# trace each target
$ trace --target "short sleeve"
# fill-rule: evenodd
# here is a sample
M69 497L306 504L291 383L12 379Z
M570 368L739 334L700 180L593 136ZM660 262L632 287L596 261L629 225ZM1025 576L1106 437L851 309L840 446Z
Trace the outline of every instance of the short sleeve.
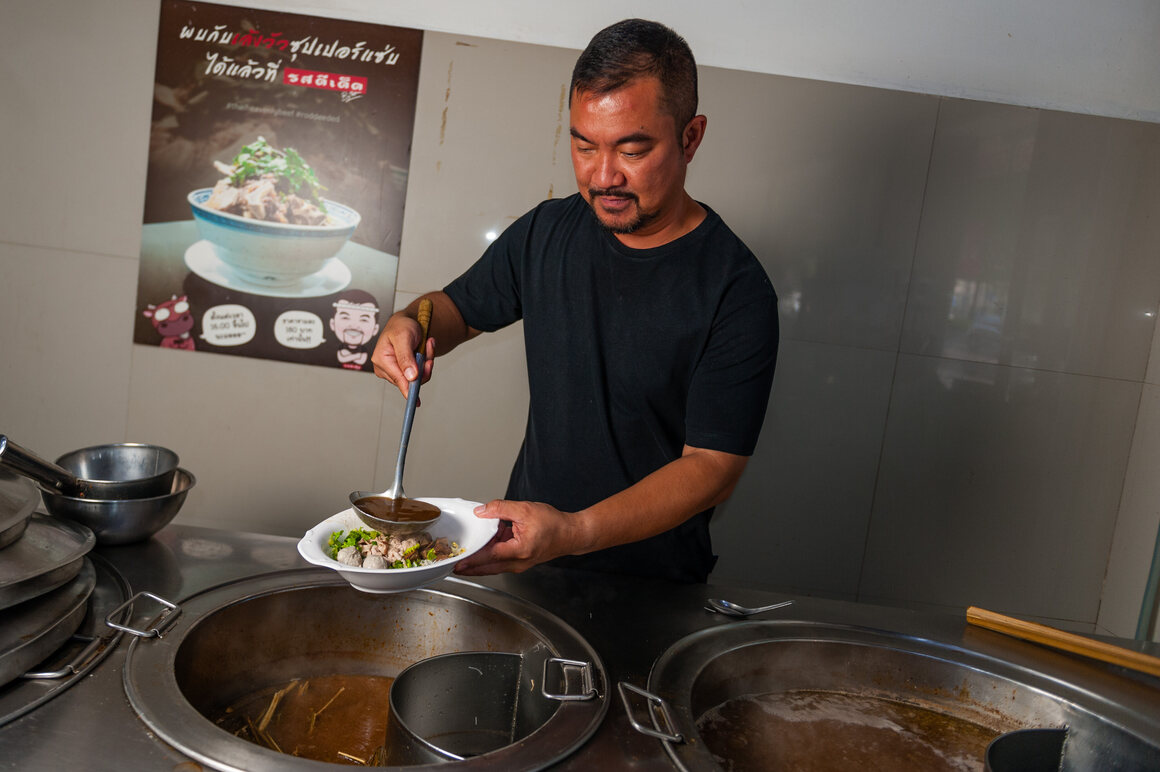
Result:
M523 315L522 288L522 269L527 248L530 213L507 228L469 269L445 287L444 292L453 300L468 326L486 332L492 332L520 320Z
M695 369L688 397L686 417L686 443L690 446L749 456L755 449L767 408L777 359L779 332L776 294L764 271L758 267L730 286L717 313L703 354Z

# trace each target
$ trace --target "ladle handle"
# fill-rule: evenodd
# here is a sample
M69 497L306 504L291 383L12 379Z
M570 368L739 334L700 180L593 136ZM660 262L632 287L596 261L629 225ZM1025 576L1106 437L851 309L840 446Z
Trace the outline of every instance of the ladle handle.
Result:
M429 298L422 298L416 315L421 328L422 334L415 356L417 375L409 386L402 427L394 479L389 493L392 498L401 499L405 497L402 484L404 466L420 388L425 357L425 351L430 322L433 312L433 304Z
M0 434L0 466L4 466L39 483L42 487L51 492L58 492L68 496L83 496L86 490L84 483L59 465L46 461L30 451L13 442L5 435Z
M422 298L417 313L417 320L421 328L421 337L416 352L419 353L425 353L425 346L429 333L429 327L433 312L433 304L430 298Z
M968 607L965 617L969 623L1019 638L1153 675L1160 676L1160 658L1028 621L1017 619L976 607Z
M391 498L400 499L405 498L402 483L404 466L417 403L421 379L421 374L425 358L423 353L415 353L416 367L420 374L415 380L410 383L404 414L399 447L393 484L389 493Z

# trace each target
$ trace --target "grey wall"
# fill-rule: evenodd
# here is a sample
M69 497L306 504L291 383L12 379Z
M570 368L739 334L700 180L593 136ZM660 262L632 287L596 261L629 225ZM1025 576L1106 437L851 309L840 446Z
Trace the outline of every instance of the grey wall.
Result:
M1155 75L1160 69L1160 6L1151 0L1021 0L972 0L969 4L952 0L760 0L634 0L630 5L618 0L493 0L485 3L473 0L221 0L227 4L354 19L493 39L581 49L599 27L628 15L664 21L688 38L701 64L723 68L1118 117L1160 122L1160 86Z
M1160 128L1156 124L705 67L702 98L710 129L689 176L692 193L718 210L764 260L782 299L782 352L764 437L741 485L716 522L717 578L807 593L934 607L976 604L1080 629L1133 633L1157 527L1160 493L1148 472L1160 458L1160 356L1152 356L1158 295ZM200 479L179 521L294 535L342 507L349 489L388 485L403 403L376 378L333 370L131 344L156 24L153 3L54 14L25 1L7 6L0 41L5 63L39 62L40 79L0 78L0 171L9 183L0 194L0 340L6 382L0 392L0 430L47 456L92 443L131 439L169 444ZM426 39L396 303L452 279L479 254L489 230L501 229L540 199L572 192L564 92L574 50L431 32ZM522 430L526 396L519 329L488 336L440 361L417 422L408 463L408 493L484 499L501 494Z

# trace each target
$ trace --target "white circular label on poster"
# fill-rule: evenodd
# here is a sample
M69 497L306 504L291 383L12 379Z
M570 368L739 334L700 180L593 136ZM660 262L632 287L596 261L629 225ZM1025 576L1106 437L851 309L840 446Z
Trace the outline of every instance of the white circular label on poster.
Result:
M278 343L285 347L295 349L309 349L316 348L324 342L324 328L322 320L316 314L306 311L286 311L279 315L274 324L274 335Z
M256 321L250 309L236 304L225 304L212 307L203 316L201 338L211 344L219 346L233 346L245 344L254 338L256 331Z

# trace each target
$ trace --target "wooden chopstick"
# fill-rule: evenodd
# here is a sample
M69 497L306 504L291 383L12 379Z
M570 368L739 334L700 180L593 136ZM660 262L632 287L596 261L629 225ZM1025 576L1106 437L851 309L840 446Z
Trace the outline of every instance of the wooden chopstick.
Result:
M1153 675L1160 676L1160 658L1043 625L1014 618L972 606L967 609L966 618L969 623L1019 638Z

